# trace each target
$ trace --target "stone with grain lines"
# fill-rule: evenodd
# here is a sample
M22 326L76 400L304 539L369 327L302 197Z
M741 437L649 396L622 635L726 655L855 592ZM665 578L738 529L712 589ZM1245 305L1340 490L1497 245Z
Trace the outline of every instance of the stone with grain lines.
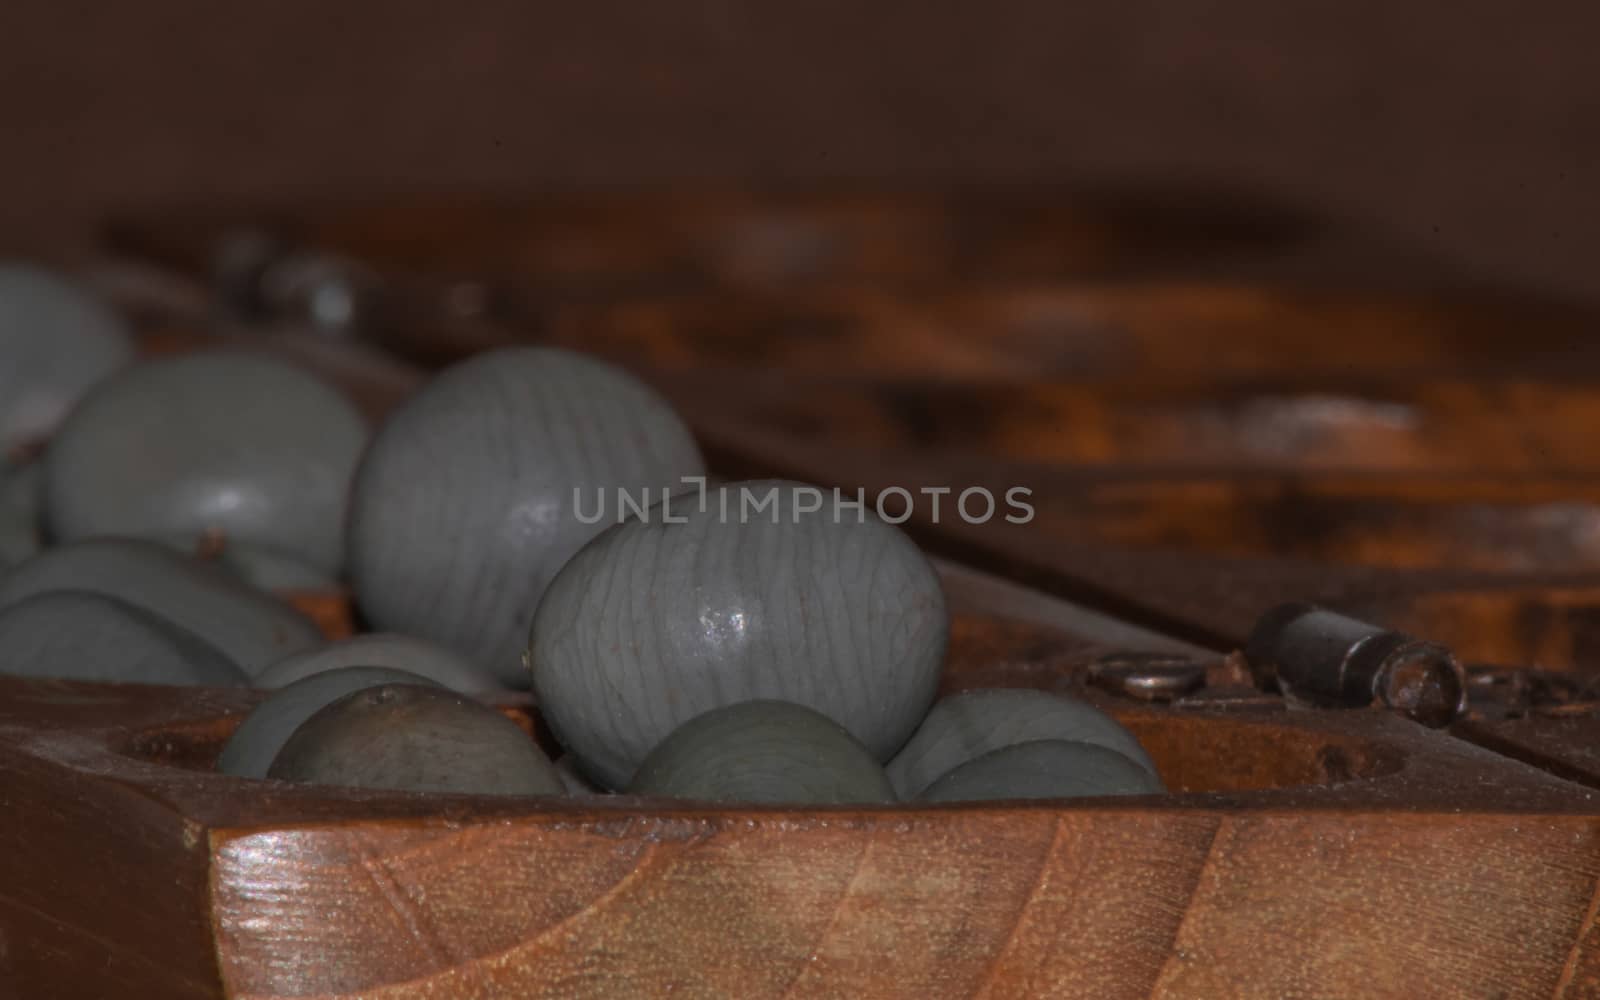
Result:
M573 506L579 491L592 503L595 490L658 498L663 490L681 488L681 477L701 475L702 460L687 427L654 391L614 366L570 352L543 348L514 348L482 354L445 370L388 418L361 466L352 497L350 571L360 609L377 628L422 636L449 646L492 669L506 684L525 689L530 682L520 660L532 614L547 585L571 555L610 522L584 523Z
M931 564L903 532L867 513L834 509L831 497L816 511L803 483L759 482L725 486L700 499L687 496L607 531L572 559L551 586L535 617L530 650L536 696L555 733L595 779L609 787L625 787L646 754L682 723L710 709L754 699L777 699L807 706L837 721L880 760L887 760L915 728L934 698L949 628L944 596ZM764 509L747 517L740 513L747 495Z

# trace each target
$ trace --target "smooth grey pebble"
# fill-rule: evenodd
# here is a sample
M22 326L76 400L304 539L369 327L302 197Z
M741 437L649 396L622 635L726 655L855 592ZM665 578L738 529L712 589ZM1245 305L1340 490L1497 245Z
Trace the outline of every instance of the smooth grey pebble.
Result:
M888 764L888 774L903 799L916 798L934 780L957 767L987 753L1014 744L1038 740L1056 740L1094 743L1123 754L1153 774L1158 773L1153 761L1130 731L1101 710L1074 698L1038 690L1001 688L969 691L945 697L936 703L908 742Z
M219 534L227 543L258 545L293 555L327 575L340 574L344 553L344 518L350 482L369 434L363 417L340 392L309 373L285 363L240 352L220 351L140 363L100 384L63 423L45 452L45 509L50 534L60 541L115 535L187 541L189 550L210 534Z
M299 652L272 664L254 677L253 686L265 689L281 688L320 673L356 666L375 666L399 670L427 678L451 690L477 697L490 699L510 692L493 673L443 646L425 639L392 633L367 633Z
M956 768L934 781L919 797L926 802L948 802L1047 799L1158 794L1166 791L1159 779L1146 768L1118 752L1090 743L1055 740L1021 742L988 752Z
M221 651L248 674L254 674L290 654L322 645L325 639L315 624L287 603L249 587L219 569L180 554L159 543L137 539L103 538L48 548L0 576L0 608L48 591L75 590L104 594L131 603L192 632Z
M101 682L224 687L244 687L248 678L222 652L178 625L131 604L99 593L57 591L31 596L0 610L0 673L13 676Z
M314 674L279 689L253 709L240 724L222 750L215 767L220 773L249 778L264 778L283 746L296 729L323 707L353 692L384 684L433 684L431 680L400 670L368 666L351 666Z
M408 684L390 684L362 689L324 706L293 732L269 770L269 777L282 780L374 789L489 795L565 795L565 789L552 763L525 732L495 709L443 688Z
M28 264L0 263L0 456L48 437L92 387L133 360L134 344L128 324L97 296L60 274Z
M895 802L894 792L883 768L870 751L833 720L808 708L786 702L757 700L711 710L681 725L647 756L629 787L628 794L707 801L761 804L869 804Z

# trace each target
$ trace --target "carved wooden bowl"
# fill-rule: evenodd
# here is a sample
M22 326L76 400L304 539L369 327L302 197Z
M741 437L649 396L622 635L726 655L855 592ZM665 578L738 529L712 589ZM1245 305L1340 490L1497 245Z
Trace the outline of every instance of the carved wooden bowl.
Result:
M0 684L0 757L12 817L0 834L9 975L22 996L304 997L309 996L907 996L1172 995L1331 995L1371 981L1463 994L1501 983L1514 996L1592 980L1597 960L1586 928L1600 851L1589 792L1533 768L1377 711L1288 713L1270 703L1155 707L1105 700L1149 748L1174 795L1093 802L793 810L711 808L610 797L581 800L509 800L349 791L220 777L206 767L254 694L36 682ZM1026 630L1034 654L1009 656L1012 669L1050 687L1079 689L1088 646L1068 633L1035 626ZM995 666L987 633L1018 634L1004 623L966 618L947 668L954 678ZM96 955L64 967L60 955Z

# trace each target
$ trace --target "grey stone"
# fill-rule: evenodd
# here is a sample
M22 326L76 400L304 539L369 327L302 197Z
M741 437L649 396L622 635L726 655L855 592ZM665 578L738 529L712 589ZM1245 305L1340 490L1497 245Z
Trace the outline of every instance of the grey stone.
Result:
M102 682L225 687L243 686L248 679L223 653L178 625L115 598L87 592L61 591L34 595L0 610L0 673L16 676Z
M220 754L216 767L219 772L240 777L264 778L281 749L296 729L323 707L353 692L385 684L432 684L431 680L399 670L370 666L354 666L336 669L308 676L279 689L253 709L234 732Z
M807 708L778 701L750 701L705 712L680 726L644 760L628 790L630 794L710 801L761 804L862 804L894 802L895 796L883 768L870 751L833 720Z
M395 412L379 431L358 473L352 500L350 574L361 609L376 628L422 636L443 643L484 664L510 685L528 685L521 659L531 616L549 581L573 553L606 525L582 523L573 509L575 490L664 490L702 472L702 461L687 428L658 394L616 367L566 351L541 347L490 351L445 370Z
M936 778L973 759L1009 745L1036 740L1056 740L1086 742L1100 745L1129 757L1154 775L1156 767L1132 733L1109 716L1089 704L1069 697L1031 689L987 689L966 692L940 699L912 737L888 765L888 773L899 795L905 799L916 798Z
M1159 779L1145 768L1120 753L1095 744L1055 740L1042 740L1013 744L982 755L959 766L932 783L919 797L927 802L948 802L1044 799L1159 794L1165 791Z
M268 772L273 779L361 788L485 795L564 796L565 788L553 765L528 735L498 711L443 688L406 684L391 684L361 689L320 709L292 734Z
M834 517L829 504L807 513L803 484L758 481L709 490L703 510L695 497L611 528L571 560L547 591L532 628L530 656L537 700L557 736L595 778L610 787L624 787L645 755L679 725L712 708L755 699L775 699L803 705L835 719L882 762L897 750L920 721L935 697L949 626L941 585L927 560L903 531L870 515ZM773 506L753 517L737 514L746 490L759 501L773 495ZM723 496L730 496L730 517L723 518Z
M76 590L103 594L130 603L198 635L251 675L292 653L321 645L324 637L315 624L288 604L247 586L223 571L152 541L105 537L49 548L0 575L0 608L47 591Z
M101 384L63 423L45 453L45 507L49 532L61 542L111 535L166 539L191 549L209 534L220 534L225 542L265 546L295 556L329 576L340 573L344 552L343 526L350 482L368 435L363 417L337 390L303 370L278 361L241 352L221 351L139 363Z
M133 338L125 321L89 291L50 271L26 264L0 263L0 456L46 438L91 388L134 358Z
M253 678L254 686L265 689L280 688L327 671L359 666L388 668L424 677L454 691L478 697L492 697L508 691L492 673L448 648L424 639L392 633L367 633L296 653L270 665Z

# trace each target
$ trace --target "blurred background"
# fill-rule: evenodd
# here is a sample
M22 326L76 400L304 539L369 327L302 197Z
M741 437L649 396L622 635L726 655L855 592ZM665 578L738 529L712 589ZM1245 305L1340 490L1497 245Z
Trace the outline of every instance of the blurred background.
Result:
M70 258L92 245L96 220L116 209L464 188L517 189L689 180L700 182L1104 180L1225 185L1314 212L1361 233L1437 258L1475 278L1566 298L1600 298L1600 64L1600 6L1575 1L1535 4L1355 1L1284 4L1269 0L943 3L636 2L427 4L410 0L236 5L153 0L131 5L10 0L0 8L1 250Z
M1033 489L1039 515L1023 530L950 522L911 524L929 551L1168 636L1233 649L1266 607L1297 597L1448 642L1473 664L1577 668L1600 653L1600 190L1590 169L1600 149L1600 9L1591 4L1174 2L929 4L745 2L426 5L414 2L224 6L162 0L106 7L26 1L0 7L1 251L69 263L132 322L145 356L246 339L331 377L376 419L439 365L481 350L533 342L579 350L626 367L661 391L687 421L718 474L866 488L952 483Z

